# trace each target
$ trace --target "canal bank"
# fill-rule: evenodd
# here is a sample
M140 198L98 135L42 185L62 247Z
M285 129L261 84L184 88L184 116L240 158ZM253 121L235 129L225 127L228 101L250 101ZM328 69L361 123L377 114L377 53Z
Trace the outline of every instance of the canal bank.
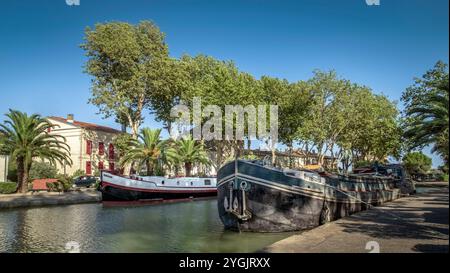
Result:
M0 209L18 208L25 207L37 207L41 206L62 205L101 202L101 193L94 189L86 189L86 190L66 192L65 193L49 192L40 192L21 194L4 194L0 195Z
M449 252L449 198L448 188L431 189L413 196L406 197L386 204L382 206L344 218L284 239L264 248L263 252L279 253L277 252L302 253L366 253L372 251L384 253L429 252Z

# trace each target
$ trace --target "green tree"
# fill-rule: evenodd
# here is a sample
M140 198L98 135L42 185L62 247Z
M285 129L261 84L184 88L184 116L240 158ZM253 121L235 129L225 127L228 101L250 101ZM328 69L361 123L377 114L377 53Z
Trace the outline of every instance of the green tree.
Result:
M426 72L422 78L415 79L415 84L407 88L403 94L401 99L405 102L404 121L404 135L409 149L422 148L427 145L433 145L432 151L439 153L447 165L449 157L449 77L447 65L442 62L437 62L434 68Z
M300 140L308 143L312 143L317 152L318 164L323 166L325 153L333 153L336 144L341 134L344 133L349 123L351 94L351 84L346 80L338 78L335 71L324 72L315 70L313 78L308 81L310 92L310 105L308 111L307 117L298 131L298 136Z
M135 163L138 169L145 165L148 177L154 175L154 171L158 164L163 164L164 155L163 155L167 142L162 140L160 136L161 132L161 129L157 129L153 130L149 128L143 128L137 139L131 139L129 144L131 148L121 157L120 162L121 165L132 163Z
M225 107L228 105L240 105L244 106L251 105L257 105L261 101L260 88L257 80L247 73L240 72L233 62L229 61L220 61L208 56L201 55L193 57L185 55L181 60L188 73L189 88L185 89L181 94L181 100L192 110L193 109L192 100L195 97L200 97L202 101L202 109L208 105L214 105L219 107L223 117L225 113ZM224 129L222 132L222 140L217 140L205 141L205 145L209 151L213 151L216 156L211 164L218 169L234 151L238 153L243 149L244 141L226 140ZM201 127L211 117L205 114L201 121ZM247 129L249 124L245 125L245 137L249 138ZM222 128L226 128L225 119L222 119ZM233 123L233 130L235 131L236 127Z
M6 115L7 119L4 124L0 124L0 153L10 155L12 160L16 161L18 177L18 191L24 193L28 190L27 184L29 180L29 173L34 159L39 158L47 161L54 165L57 163L71 165L72 162L69 156L70 152L70 148L65 142L65 137L58 135L50 135L47 130L58 126L53 125L39 115L35 114L29 116L25 113L19 111L11 110Z
M171 61L168 56L168 48L164 40L164 35L154 23L148 21L144 21L136 25L120 22L114 22L103 24L97 24L94 29L86 28L84 42L81 46L85 51L88 58L85 68L85 72L92 76L92 95L89 102L98 107L100 113L107 117L113 116L119 122L130 127L133 137L137 138L139 128L143 121L143 111L147 108L151 108L152 98L167 90L160 87L168 84L165 78L165 71Z
M410 174L426 174L431 168L432 163L432 159L421 152L412 152L405 155L402 160L405 167Z
M391 101L383 95L375 95L368 87L353 85L351 96L351 102L347 108L348 113L347 117L348 121L346 128L340 136L337 142L340 148L340 157L342 158L344 170L348 170L349 167L359 161L365 161L372 162L374 161L385 162L388 156L398 157L400 152L401 144L401 130L398 117L398 111L395 103Z
M185 174L187 177L191 176L191 172L194 164L200 163L205 164L209 164L209 160L205 151L201 143L190 138L182 139L175 142L175 143L167 152L167 156L170 160L176 164L184 164Z

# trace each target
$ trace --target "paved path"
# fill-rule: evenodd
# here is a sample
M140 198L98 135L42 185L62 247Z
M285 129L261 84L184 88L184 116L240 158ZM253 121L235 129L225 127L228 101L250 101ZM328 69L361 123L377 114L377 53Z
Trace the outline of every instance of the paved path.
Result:
M366 211L332 222L311 230L286 238L263 249L264 252L289 252L300 253L304 252L323 253L337 253L341 252L350 253L363 253L377 250L378 246L381 253L430 252L449 252L449 201L448 188L437 188L425 193L403 198L376 208Z
M10 208L27 207L41 206L52 205L61 205L83 203L101 202L101 193L92 189L87 190L62 193L50 192L41 192L22 194L0 194L0 209Z

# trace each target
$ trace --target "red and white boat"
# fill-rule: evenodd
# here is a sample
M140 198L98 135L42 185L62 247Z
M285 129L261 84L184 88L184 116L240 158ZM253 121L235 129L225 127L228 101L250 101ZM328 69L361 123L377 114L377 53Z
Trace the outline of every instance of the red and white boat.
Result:
M136 201L155 200L178 199L206 197L217 195L216 177L178 177L144 176L122 176L103 171L101 174L101 182L100 189L102 193L102 201Z

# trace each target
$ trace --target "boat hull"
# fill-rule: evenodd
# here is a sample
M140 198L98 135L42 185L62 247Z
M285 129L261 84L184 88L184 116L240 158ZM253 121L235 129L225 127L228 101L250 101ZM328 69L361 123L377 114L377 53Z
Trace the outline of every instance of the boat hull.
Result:
M217 190L191 191L144 191L137 189L117 187L116 185L106 184L108 183L103 183L102 194L102 201L134 201L157 200L167 200L178 199L197 198L212 197L217 196Z
M284 174L259 166L248 164L239 160L239 172L235 173L235 166L231 163L220 170L218 177L218 209L220 218L226 229L243 231L266 232L278 232L303 230L313 228L327 222L332 221L389 201L399 198L399 189L393 189L365 191L332 192L333 188L325 188L317 183L310 183L289 177L282 181ZM245 187L241 186L244 181ZM296 182L298 186L292 184Z
M216 178L208 177L209 178L189 177L176 178L156 177L128 177L102 172L101 177L101 184L100 189L103 201L131 201L164 200L178 199L199 198L217 196Z

